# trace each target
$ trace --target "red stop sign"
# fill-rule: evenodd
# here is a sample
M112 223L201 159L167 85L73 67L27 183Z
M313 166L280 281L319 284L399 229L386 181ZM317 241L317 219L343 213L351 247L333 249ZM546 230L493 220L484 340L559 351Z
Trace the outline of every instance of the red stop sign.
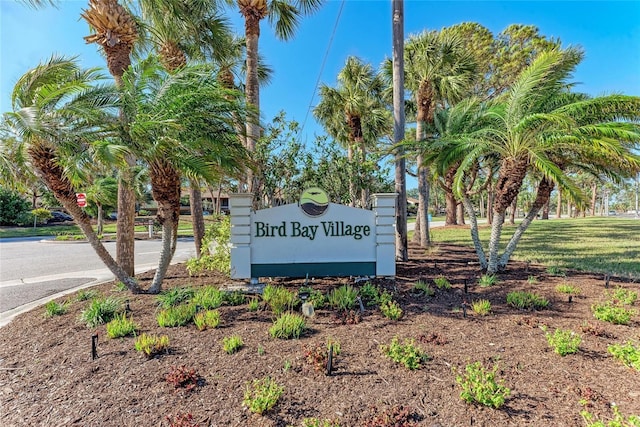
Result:
M85 207L87 206L86 195L85 193L76 193L77 203L78 206L81 207Z

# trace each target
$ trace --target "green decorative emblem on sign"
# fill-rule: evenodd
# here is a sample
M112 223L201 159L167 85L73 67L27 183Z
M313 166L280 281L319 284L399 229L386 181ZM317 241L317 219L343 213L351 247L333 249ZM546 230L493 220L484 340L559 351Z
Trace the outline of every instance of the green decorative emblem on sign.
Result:
M303 212L310 217L318 217L324 214L327 210L329 206L329 199L326 193L323 189L316 187L307 189L303 192L300 198L299 205Z

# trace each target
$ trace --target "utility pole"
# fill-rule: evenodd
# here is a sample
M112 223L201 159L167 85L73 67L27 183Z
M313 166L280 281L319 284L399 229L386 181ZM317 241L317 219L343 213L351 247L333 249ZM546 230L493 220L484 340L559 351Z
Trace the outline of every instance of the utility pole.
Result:
M404 140L405 134L404 130L405 124L404 97L404 0L392 0L392 23L393 51L392 55L393 65L393 91L394 145L398 144ZM406 164L403 147L395 147L395 190L397 195L396 200L396 261L408 261L407 216L406 173Z

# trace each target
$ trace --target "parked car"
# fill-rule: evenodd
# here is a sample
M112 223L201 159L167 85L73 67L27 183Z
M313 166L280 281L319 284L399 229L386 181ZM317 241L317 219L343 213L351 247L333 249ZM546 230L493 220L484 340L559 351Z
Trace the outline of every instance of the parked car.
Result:
M54 222L58 222L73 221L73 217L70 215L66 213L58 211L52 211L51 213L52 217L47 222L49 223Z

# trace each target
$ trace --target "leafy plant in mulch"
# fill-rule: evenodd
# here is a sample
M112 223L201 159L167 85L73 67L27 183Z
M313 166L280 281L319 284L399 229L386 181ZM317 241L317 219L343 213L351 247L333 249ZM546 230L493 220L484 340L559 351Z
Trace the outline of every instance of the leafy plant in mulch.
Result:
M394 337L389 345L381 345L380 348L385 355L395 362L403 365L410 370L415 370L421 368L422 364L428 360L428 355L421 349L415 345L415 341L412 339L405 339L402 345L401 343L400 345L398 337Z
M213 286L205 286L195 291L190 301L194 305L202 308L206 310L212 310L220 307L224 303L225 299L225 292Z
M341 347L339 342L332 339L328 339L326 345L303 345L303 356L307 364L313 366L314 370L320 372L326 371L328 362L328 353L330 348L332 348L334 358L339 355L341 351Z
M579 335L572 331L558 328L552 333L546 333L546 339L555 352L561 356L577 353L582 339Z
M426 335L420 335L418 338L419 341L423 343L429 343L437 345L445 345L448 343L448 339L443 335L442 335L435 333L430 333Z
M560 284L555 287L556 292L571 295L579 295L581 291L580 288L579 288L567 283L562 283L564 284Z
M538 282L538 280L536 276L530 275L529 277L528 275L527 282L529 284L537 284Z
M193 318L194 323L198 330L202 331L208 328L215 329L220 325L221 317L221 313L217 310L205 310L197 313Z
M196 306L192 304L184 304L173 307L170 307L166 309L160 310L156 316L156 319L159 326L164 327L175 327L184 326L190 323L193 319L196 313Z
M625 365L634 369L640 372L640 344L635 345L630 341L628 341L624 344L616 344L608 346L608 352L615 358L621 361Z
M114 287L115 291L119 292L123 292L128 290L127 286L123 282L119 281L115 283Z
M565 277L566 273L564 269L556 265L552 265L547 267L546 272L551 275L553 276L560 277Z
M274 322L269 331L270 335L275 338L285 339L298 338L306 331L306 323L305 318L300 314L286 312L288 313L282 313Z
M491 304L489 300L485 299L479 299L481 300L476 300L471 303L471 307L473 312L480 315L485 316L491 313Z
M433 279L434 283L437 288L442 290L442 289L446 290L451 289L452 286L450 282L446 277L442 276L439 276Z
M231 336L223 338L223 350L228 354L232 354L238 352L242 348L244 344L241 336L237 335L233 335Z
M98 291L94 290L80 290L76 295L76 300L80 302L90 300L99 297L99 295Z
M435 291L432 286L428 283L422 280L419 280L413 284L413 292L418 293L428 297L435 295Z
M253 312L258 311L260 308L260 300L257 298L251 298L248 303L248 309Z
M384 410L373 416L373 418L364 422L363 427L413 427L418 425L419 417L412 408L401 405L395 405Z
M385 301L380 304L380 309L383 315L387 318L391 320L398 320L403 316L403 311L400 306L396 301L391 300Z
M498 367L494 366L490 371L484 368L480 361L466 365L464 374L456 376L456 382L461 386L462 390L460 397L465 401L469 403L476 403L495 408L499 408L504 404L506 399L510 394L510 390L506 387L502 381L496 381L495 377Z
M263 291L262 298L269 306L271 310L275 315L279 315L287 310L292 310L299 302L299 300L296 293L281 286L266 285Z
M327 419L322 420L317 418L304 418L301 427L341 427L338 421L331 420Z
M165 376L165 381L173 386L176 392L182 390L186 392L192 391L199 385L201 378L193 368L189 368L185 365L181 365L179 366L172 366L169 372Z
M496 275L492 274L484 274L479 278L478 283L480 287L490 287L495 285L498 283L498 279Z
M626 416L621 413L617 405L612 404L612 409L614 413L614 418L608 421L598 420L595 415L592 414L585 410L580 413L588 427L640 427L640 416L636 415L632 415Z
M334 314L334 319L335 323L341 324L343 325L347 324L351 325L360 323L362 319L362 313L358 310L348 310L346 311L340 311Z
M303 294L307 294L306 302L311 303L315 309L320 309L324 307L327 301L326 295L322 292L311 287L303 287L305 286L299 288L298 295Z
M120 300L112 297L105 298L97 298L90 301L88 307L81 312L80 319L89 327L94 327L111 321L116 315L123 311L123 305Z
M242 292L238 291L235 291L231 292L224 292L224 303L230 306L237 306L242 305L246 302L246 297Z
M346 311L350 310L354 308L356 304L358 295L358 290L354 287L350 285L343 285L330 291L327 298L330 306L335 309L341 311Z
M368 307L372 307L379 304L380 293L380 289L375 285L370 282L366 282L363 286L361 286L359 290L359 294L361 298L364 305Z
M178 414L174 416L172 415L167 415L164 419L169 423L169 427L200 427L193 418L192 414L188 413L184 414Z
M599 337L612 338L616 338L612 334L606 331L601 325L593 323L588 322L584 322L581 326L581 332L594 336Z
M55 316L59 316L65 314L68 310L68 306L71 304L67 301L60 302L54 301L49 301L44 305L45 310L44 317L46 318L50 318Z
M614 304L612 301L604 301L606 302L595 303L591 308L595 318L599 320L608 322L613 324L626 325L630 322L631 318L637 314L636 310L628 309L622 306Z
M119 338L124 337L130 335L135 335L138 328L131 315L128 319L126 313L122 313L107 323L106 327L107 335L111 338Z
M177 306L183 303L187 302L192 298L194 294L194 290L190 288L184 288L176 287L164 291L156 296L156 301L159 307L166 309Z
M137 337L134 346L135 350L143 353L150 358L156 355L167 351L169 346L169 337L165 335L162 336L150 335L144 333Z
M534 293L523 291L514 291L507 294L506 300L507 304L519 309L534 310L539 310L547 308L549 304L548 300Z
M607 292L608 297L614 304L621 305L633 305L636 300L637 300L638 296L637 292L619 287L611 292Z
M284 391L284 387L279 386L276 382L269 377L265 377L261 379L255 379L251 382L246 382L245 387L243 405L249 409L252 413L263 414L273 409Z

